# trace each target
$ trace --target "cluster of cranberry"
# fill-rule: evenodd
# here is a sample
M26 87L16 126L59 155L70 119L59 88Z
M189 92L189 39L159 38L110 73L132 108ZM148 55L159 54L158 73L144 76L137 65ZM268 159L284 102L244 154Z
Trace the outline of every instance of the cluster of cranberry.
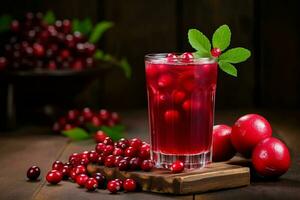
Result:
M5 45L4 54L0 58L0 70L7 68L12 70L19 69L25 70L32 69L40 69L44 68L49 70L64 69L69 69L80 70L94 66L94 61L93 56L95 52L96 48L94 44L88 42L86 37L79 32L72 32L72 22L66 19L62 21L58 20L53 24L48 24L43 19L43 13L27 13L24 20L13 20L11 24L11 36L8 43Z
M150 145L137 138L134 138L130 140L123 138L115 142L102 131L98 131L95 135L96 142L98 142L94 150L89 151L85 151L81 153L74 153L69 156L69 160L66 164L60 161L55 161L52 166L52 170L46 175L46 180L51 184L58 184L62 179L66 180L70 179L77 183L79 186L84 187L89 191L93 191L99 188L107 188L111 193L115 193L123 189L128 192L135 191L137 187L136 181L132 179L128 179L122 180L118 179L108 180L104 175L98 172L89 177L86 166L91 163L105 166L110 168L115 167L122 171L130 171L137 170L150 171L154 167L154 163L150 158ZM36 180L40 174L40 169L36 166L32 166L27 172L27 177L31 180ZM171 167L171 171L174 173L178 173L184 171L184 164L180 161L175 161Z
M58 121L53 124L52 130L55 132L59 132L65 130L69 130L76 127L80 127L84 128L85 124L90 122L93 126L98 127L103 125L112 127L113 126L120 123L120 117L118 113L116 112L109 112L108 110L104 109L100 109L99 111L95 111L87 107L81 110L72 109L74 110L69 110L66 115L59 118Z

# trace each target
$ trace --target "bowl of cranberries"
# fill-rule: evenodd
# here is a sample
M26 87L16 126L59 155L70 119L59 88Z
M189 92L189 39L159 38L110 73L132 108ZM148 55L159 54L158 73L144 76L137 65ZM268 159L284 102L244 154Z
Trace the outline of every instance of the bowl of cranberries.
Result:
M90 71L94 72L108 67L106 60L113 64L121 64L118 60L107 54L105 54L97 48L97 44L102 34L97 34L97 27L101 22L87 29L83 29L79 24L78 20L60 19L56 19L51 11L52 18L49 19L49 12L44 15L41 13L33 13L29 12L22 18L12 20L7 31L3 33L0 50L0 74L24 76L27 75L35 76L44 75L55 75L60 76L64 75L77 74L80 72L86 73ZM107 28L101 30L102 32L111 27L112 22L108 22Z

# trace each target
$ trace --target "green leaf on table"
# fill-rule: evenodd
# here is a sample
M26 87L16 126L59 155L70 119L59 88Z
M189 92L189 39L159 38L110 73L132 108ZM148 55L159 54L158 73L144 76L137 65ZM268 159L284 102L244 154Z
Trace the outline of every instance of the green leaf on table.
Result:
M103 21L98 23L97 23L91 33L91 34L89 38L89 42L93 43L97 43L105 31L106 31L113 26L113 23L109 21Z
M126 58L122 58L120 62L120 66L124 72L126 77L129 78L131 77L131 67Z
M193 48L199 52L204 53L209 53L211 48L211 44L209 40L203 33L196 29L189 29L188 34L188 38L189 42Z
M120 139L125 136L124 135L125 127L122 125L116 125L112 127L104 126L102 126L101 129L103 131L110 137L115 141Z
M54 13L50 10L48 11L47 11L43 18L43 21L47 22L49 24L54 24L56 20Z
M214 48L218 48L222 50L220 51L224 51L230 44L231 38L231 32L229 27L226 24L221 26L214 32L212 40L212 44Z
M222 54L220 55L219 60L230 63L238 63L242 62L246 60L251 56L251 52L247 49L241 47L237 47L237 48L230 49Z
M231 64L227 62L223 61L219 61L218 63L220 68L225 72L230 75L237 77L237 69Z
M89 133L84 130L84 129L76 127L76 128L71 129L66 131L62 131L62 134L72 139L73 140L77 141L86 139L90 138L90 137Z
M12 21L12 17L9 15L2 15L0 18L0 32L8 31L10 28L11 23Z
M103 131L110 137L114 140L117 140L123 137L125 130L125 126L119 124L112 127L104 126L97 126L99 127L92 125L94 124L88 123L87 122L86 126L88 130L92 133L94 133L99 130L101 130Z
M97 49L94 54L93 57L95 60L99 60L103 59L104 55L104 52L102 51L103 50Z

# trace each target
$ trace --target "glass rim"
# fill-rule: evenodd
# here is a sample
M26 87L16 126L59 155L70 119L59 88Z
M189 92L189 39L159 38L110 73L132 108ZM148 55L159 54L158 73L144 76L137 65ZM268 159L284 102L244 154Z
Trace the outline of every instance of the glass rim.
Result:
M168 53L150 53L145 55L145 61L150 61L148 62L154 61L159 62L159 61L163 62L167 62L167 57ZM218 61L215 58L211 57L205 57L201 58L191 58L189 63L208 63L215 63ZM183 62L183 59L179 57L177 58L174 59L175 63L183 63L187 64L187 61ZM182 55L182 53L171 53L177 55Z

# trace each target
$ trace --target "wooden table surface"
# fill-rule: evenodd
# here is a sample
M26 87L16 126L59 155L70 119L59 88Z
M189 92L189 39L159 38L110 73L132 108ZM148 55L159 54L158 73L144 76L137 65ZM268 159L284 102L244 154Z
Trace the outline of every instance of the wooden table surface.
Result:
M253 180L250 186L236 189L225 190L213 192L183 196L165 195L144 192L128 193L121 193L114 195L109 194L106 190L98 190L95 192L86 192L73 183L64 181L57 185L51 186L46 183L44 178L45 174L50 168L53 161L58 160L66 161L69 155L73 152L78 152L93 149L95 143L91 140L76 142L71 142L66 138L57 135L53 135L48 128L38 127L25 127L13 132L6 133L0 132L0 199L72 199L105 199L109 200L116 199L154 199L158 200L175 199L194 199L198 200L215 199L253 199L257 200L262 199L300 199L300 137L299 111L254 111L262 114L268 118L277 134L277 136L285 141L291 149L292 159L292 166L288 172L279 179L275 181L271 181ZM137 136L148 141L148 136L147 115L145 111L132 111L123 114L123 122L128 128L127 137L133 137ZM216 111L216 123L223 123L232 124L237 117L251 111ZM42 169L41 180L36 182L28 182L26 179L26 170L33 164L37 165Z

